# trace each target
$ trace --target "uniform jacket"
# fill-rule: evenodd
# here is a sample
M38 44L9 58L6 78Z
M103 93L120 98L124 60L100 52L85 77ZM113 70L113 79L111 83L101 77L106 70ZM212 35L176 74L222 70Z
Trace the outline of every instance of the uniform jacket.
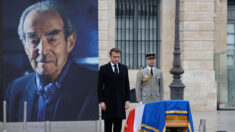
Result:
M164 92L163 81L163 77L162 73L159 69L155 68L153 68L153 75L152 77L149 70L147 67L141 70L137 73L136 86L136 97L138 102L142 102L147 103L162 100L164 99Z
M125 109L125 101L128 101L129 99L129 94L130 90L129 87L128 70L126 66L122 64L119 63L118 66L119 70L119 74L117 75L114 74L112 67L110 63L109 63L100 67L98 78L98 98L99 102L105 102L106 106L106 111L102 111L102 118L105 119L124 119L126 118Z
M53 118L53 121L61 121L82 120L94 120L98 119L98 108L97 97L96 86L97 78L97 72L89 70L74 63L73 63L70 68L63 81L62 82L62 86L58 97L56 101L56 105ZM7 121L23 121L23 117L24 101L27 101L27 121L32 121L33 111L37 98L36 85L35 83L36 73L31 73L27 75L19 78L13 81L9 86L7 90L5 100L6 98L8 106L7 109Z

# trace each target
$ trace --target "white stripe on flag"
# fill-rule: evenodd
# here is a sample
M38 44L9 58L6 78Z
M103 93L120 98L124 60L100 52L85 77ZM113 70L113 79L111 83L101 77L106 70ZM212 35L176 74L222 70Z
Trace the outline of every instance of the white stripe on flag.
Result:
M138 132L138 129L141 129L141 126L142 118L144 110L145 104L142 105L135 108L135 112L134 125L134 132Z

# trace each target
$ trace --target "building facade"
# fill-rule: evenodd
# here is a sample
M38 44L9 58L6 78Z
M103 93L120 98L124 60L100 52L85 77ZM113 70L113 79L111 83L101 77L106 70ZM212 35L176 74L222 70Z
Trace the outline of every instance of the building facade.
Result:
M211 110L231 108L235 106L235 51L235 13L234 2L229 0L180 0L180 35L181 57L181 63L185 73L182 76L182 80L185 85L184 94L184 99L190 101L193 110ZM157 65L163 72L164 80L165 99L170 99L170 90L169 86L173 78L169 71L172 67L175 33L175 1L171 0L99 0L99 13L98 17L99 25L99 65L106 64L109 60L108 51L115 46L121 48L124 55L121 62L129 66L129 76L131 89L135 88L136 73L139 67L143 66L144 58L144 51L153 50L158 54ZM157 23L157 26L150 26L141 33L142 27L138 24L146 23L142 21L146 21L153 25ZM128 21L124 27L120 28L119 24L124 21ZM150 37L148 38L143 36L150 36L155 33L156 39ZM132 37L128 36L128 29L131 29ZM146 31L150 29L157 30L156 33L151 31ZM120 45L120 40L127 42ZM126 9L130 13L122 13ZM119 39L124 34L124 39ZM144 47L144 42L148 42ZM146 17L140 16L145 14ZM120 14L119 8L122 10ZM138 12L136 16L134 12ZM126 28L125 31L121 29ZM143 46L138 47L139 44ZM121 14L123 17L118 16ZM136 34L137 31L140 35Z

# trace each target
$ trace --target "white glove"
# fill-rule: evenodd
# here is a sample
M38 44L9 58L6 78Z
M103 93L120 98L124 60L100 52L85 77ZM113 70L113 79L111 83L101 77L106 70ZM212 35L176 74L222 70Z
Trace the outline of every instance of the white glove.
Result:
M142 105L144 103L141 101L140 100L139 105Z

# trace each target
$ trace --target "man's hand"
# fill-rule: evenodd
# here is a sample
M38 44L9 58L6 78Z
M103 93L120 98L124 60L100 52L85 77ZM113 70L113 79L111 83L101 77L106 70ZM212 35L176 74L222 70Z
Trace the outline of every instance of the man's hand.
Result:
M129 107L129 101L126 101L125 104L125 109L127 110Z
M101 102L100 105L101 109L105 111L106 111L106 104L103 102Z

